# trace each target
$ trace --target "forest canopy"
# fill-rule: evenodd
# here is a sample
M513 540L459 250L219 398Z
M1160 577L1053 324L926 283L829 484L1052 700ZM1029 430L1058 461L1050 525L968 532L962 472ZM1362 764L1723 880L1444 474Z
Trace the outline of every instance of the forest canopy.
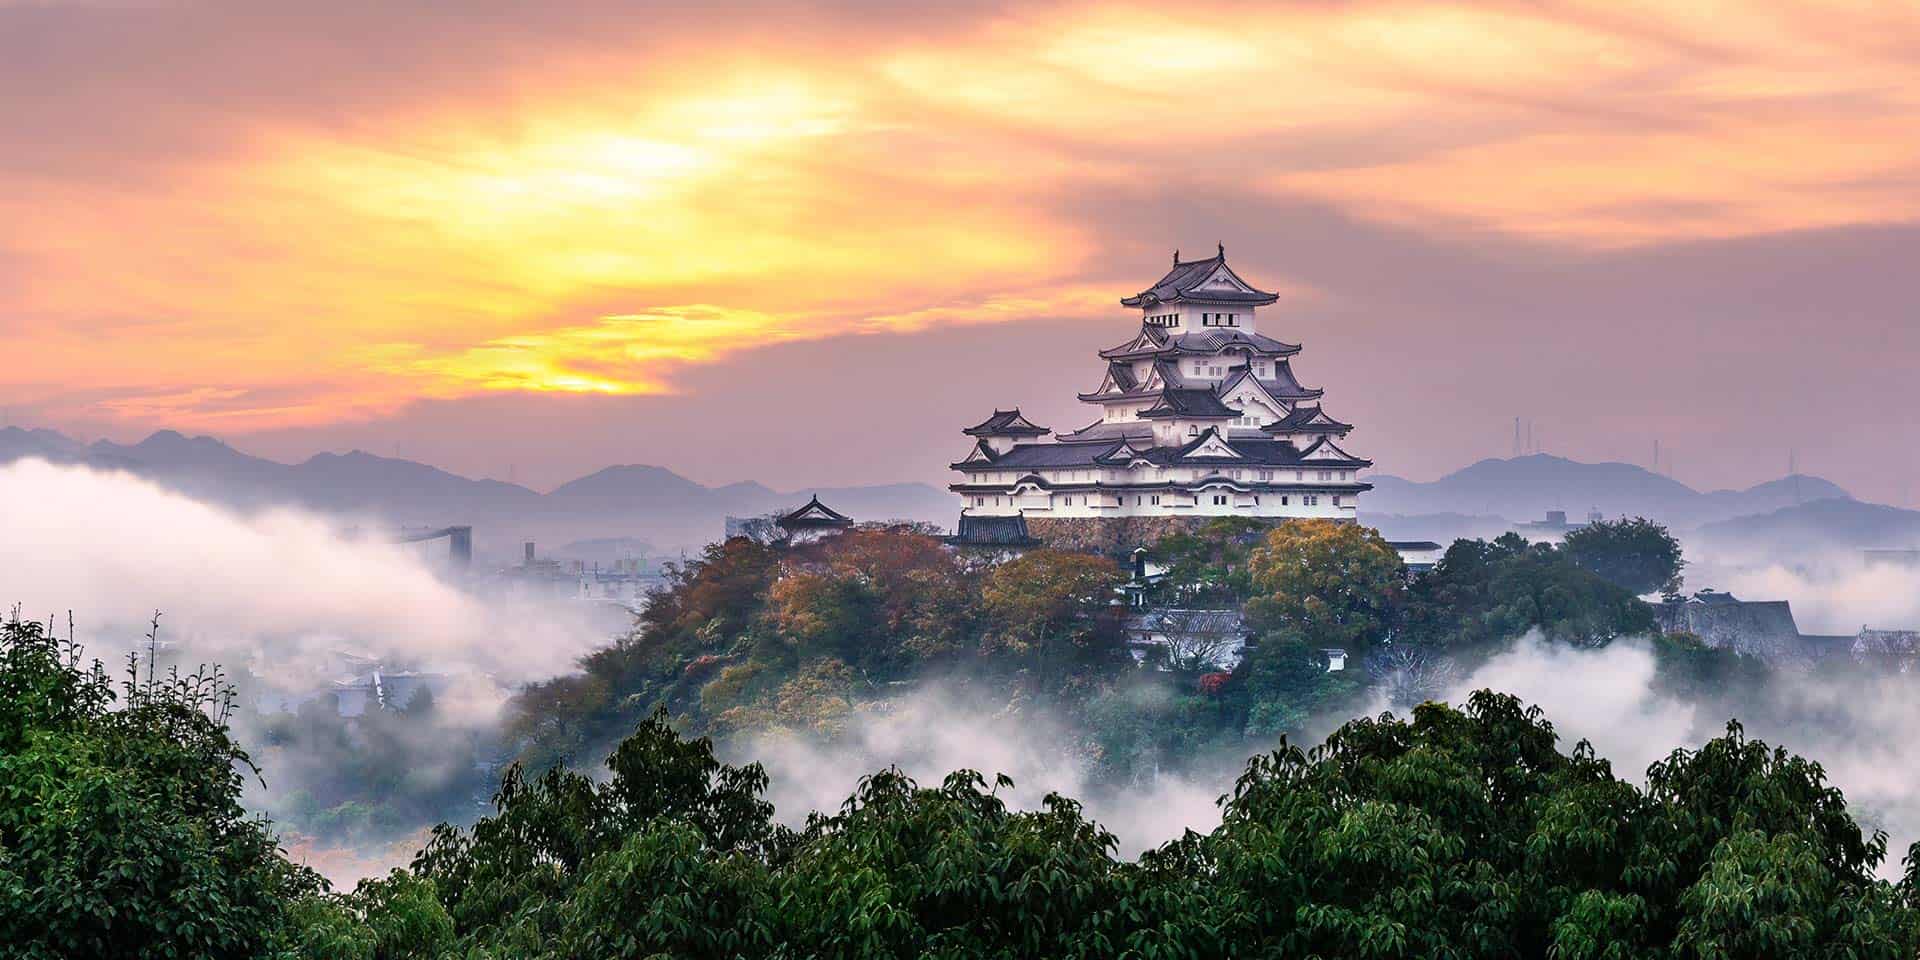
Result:
M441 827L408 867L337 894L282 858L266 825L240 815L236 766L245 756L226 736L218 679L132 679L118 690L37 624L10 622L0 634L0 953L23 957L529 958L640 957L1748 957L1911 958L1920 947L1915 871L1891 882L1874 875L1887 856L1885 835L1861 830L1817 764L1745 735L1737 724L1695 750L1677 750L1649 770L1644 790L1620 778L1583 743L1564 750L1548 718L1511 697L1482 690L1457 708L1437 703L1348 723L1311 751L1285 741L1252 759L1223 800L1223 824L1125 861L1114 856L1115 839L1069 798L1051 795L1037 810L1012 809L997 793L1007 783L964 770L927 785L889 769L870 774L840 809L791 830L773 822L764 770L719 762L709 740L677 734L663 712L646 716L606 759L604 775L510 769L488 814L470 828Z

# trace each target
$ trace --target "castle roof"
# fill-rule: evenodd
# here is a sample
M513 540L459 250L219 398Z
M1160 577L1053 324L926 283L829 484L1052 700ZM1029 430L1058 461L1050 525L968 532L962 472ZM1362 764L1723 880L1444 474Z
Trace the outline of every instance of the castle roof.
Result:
M1161 391L1159 403L1137 415L1144 419L1169 418L1228 419L1240 416L1240 412L1224 405L1213 390L1204 388L1172 388Z
M815 495L802 507L776 518L776 524L785 529L840 527L848 527L853 525L853 520L849 517L825 506Z
M1024 417L1017 407L1010 410L996 410L993 415L981 423L961 431L967 435L979 437L996 436L1041 436L1049 432L1048 428L1038 426Z
M1040 542L1029 534L1024 515L1018 514L1010 516L976 516L963 513L959 520L959 528L955 536L946 538L948 543L958 546L988 546L1007 547L1030 546Z
M1267 437L1236 437L1229 441L1217 428L1210 428L1180 446L1129 447L1127 440L1118 439L1102 442L1020 444L991 460L962 461L951 466L964 471L983 470L1095 467L1120 459L1137 457L1162 466L1178 464L1220 462L1220 456L1196 456L1211 440L1226 444L1237 457L1232 460L1233 466L1323 468L1358 468L1372 465L1371 461L1352 456L1323 436L1303 450L1288 441Z
M1271 433L1346 433L1352 429L1352 425L1338 421L1325 414L1320 404L1296 406L1287 417L1263 426L1262 430Z
M1216 256L1200 260L1180 261L1176 252L1172 268L1158 281L1141 293L1120 300L1123 306L1147 308L1159 304L1194 302L1262 305L1276 302L1277 294L1259 290L1235 274L1227 264L1223 245Z
M1169 335L1153 325L1143 325L1141 333L1127 343L1099 351L1100 357L1111 360L1167 355L1214 355L1231 348L1238 348L1259 356L1284 357L1300 353L1301 345L1288 343L1265 335L1240 329L1215 329Z

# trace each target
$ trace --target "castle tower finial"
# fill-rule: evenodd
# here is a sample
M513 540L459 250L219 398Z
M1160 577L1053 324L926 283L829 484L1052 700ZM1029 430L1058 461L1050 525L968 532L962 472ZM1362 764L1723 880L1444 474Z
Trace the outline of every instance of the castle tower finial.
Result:
M1179 251L1177 247L1173 253L1173 262L1176 267L1179 263Z
M1224 243L1220 242L1218 245L1217 253L1220 258L1224 259Z

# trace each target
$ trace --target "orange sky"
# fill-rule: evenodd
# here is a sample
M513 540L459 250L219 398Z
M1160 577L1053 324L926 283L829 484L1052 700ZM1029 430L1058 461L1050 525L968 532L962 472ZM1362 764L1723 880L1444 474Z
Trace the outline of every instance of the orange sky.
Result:
M1570 319L1527 349L1528 332L1557 325L1540 271L1602 269L1657 250L1743 250L1768 240L1890 230L1904 244L1920 205L1920 4L1878 2L1407 2L899 7L882 3L659 10L624 4L463 4L395 12L389 4L0 3L0 126L20 139L0 156L0 322L8 352L0 393L14 420L120 436L164 426L217 433L284 454L371 438L427 409L516 402L528 410L586 410L559 395L606 398L575 430L651 396L696 412L701 371L748 370L785 344L843 340L850 371L887 336L924 338L961 327L1072 324L1095 341L1125 339L1117 298L1151 281L1173 247L1227 242L1244 274L1279 290L1306 331L1369 337L1313 377L1376 421L1410 419L1450 379L1410 363L1391 391L1335 378L1380 369L1378 350L1430 336L1425 307L1460 309L1458 302L1370 297L1365 281L1331 282L1287 257L1315 216L1352 227L1352 264L1421 271L1444 296L1449 266L1488 284L1525 269L1538 299L1471 335L1514 347L1510 367L1611 329L1605 318ZM1383 441L1436 436L1398 471L1416 475L1503 450L1486 436L1513 415L1545 406L1574 454L1641 449L1641 434L1699 427L1656 417L1612 419L1606 397L1565 406L1464 397L1478 438L1391 427ZM1828 370L1866 362L1891 382L1911 364L1913 340L1885 332L1884 291L1867 304L1799 318L1826 331ZM1725 295L1625 324L1701 347L1794 325L1791 314L1746 331L1707 323L1745 302ZM965 410L1044 392L1021 380L982 372ZM591 443L582 460L679 463L676 452ZM1750 402L1737 435L1758 446L1781 432ZM1088 388L1089 341L1050 393ZM1700 478L1714 482L1780 459L1771 448ZM747 457L695 466L729 478L765 468ZM1832 448L1861 474L1872 444L1861 438ZM854 404L838 374L821 384L822 404ZM463 459L447 446L442 461L498 475L500 463ZM798 470L805 481L857 479L823 465ZM924 428L943 435L959 425L942 406ZM938 475L901 463L875 479Z

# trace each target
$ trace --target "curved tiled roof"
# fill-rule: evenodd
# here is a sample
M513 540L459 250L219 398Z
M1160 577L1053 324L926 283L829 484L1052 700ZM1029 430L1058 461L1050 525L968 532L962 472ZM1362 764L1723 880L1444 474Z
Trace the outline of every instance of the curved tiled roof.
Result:
M1160 402L1137 415L1143 419L1166 418L1209 418L1226 419L1241 416L1240 412L1223 404L1211 389L1201 388L1184 388L1162 390Z
M809 502L794 510L777 518L775 523L783 527L828 527L849 526L854 523L851 518L827 507L814 495Z
M1258 290L1227 267L1223 245L1215 257L1190 261L1180 261L1176 252L1172 267L1159 281L1140 293L1121 300L1122 305L1130 307L1145 307L1160 303L1190 302L1268 304L1278 299L1275 293ZM1203 290L1197 289L1218 271L1223 270L1246 290Z
M1048 428L1039 426L1026 419L1017 407L1010 410L996 410L991 417L979 424L961 431L967 435L980 437L989 436L1041 436L1049 432Z
M1299 353L1302 346L1285 342L1259 333L1238 329L1215 329L1170 335L1159 332L1157 327L1145 326L1141 335L1121 345L1100 351L1099 355L1108 360L1154 356L1189 354L1211 355L1237 346L1259 356L1286 357Z
M1352 425L1335 420L1324 414L1321 404L1296 406L1287 417L1266 425L1260 429L1270 433L1300 432L1323 433L1345 433L1353 429Z

